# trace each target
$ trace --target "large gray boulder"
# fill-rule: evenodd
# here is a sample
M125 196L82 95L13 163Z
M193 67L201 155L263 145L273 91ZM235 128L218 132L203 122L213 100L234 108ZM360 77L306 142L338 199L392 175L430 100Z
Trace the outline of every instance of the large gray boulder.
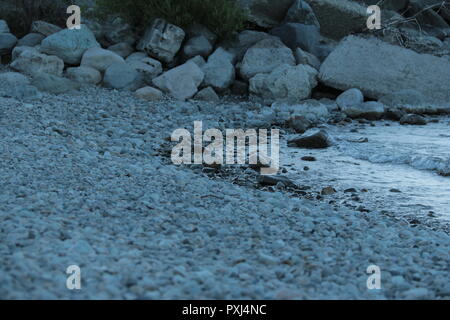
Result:
M268 73L272 71L277 67L286 64L292 66L296 66L296 61L294 56L292 50L287 47L277 38L269 38L260 41L250 48L246 53L241 64L240 70L240 74L244 79L248 80L260 73Z
M83 54L81 62L81 66L90 67L96 69L101 72L105 72L107 68L113 64L123 63L126 61L120 56L112 51L96 47L97 48L90 48Z
M147 28L143 37L140 41L137 48L141 51L145 51L150 56L166 63L170 63L180 49L186 33L180 28L161 19L157 19Z
M143 82L141 74L133 68L128 64L124 62L110 65L106 70L104 76L103 81L103 85L108 88L117 89L136 90L142 86Z
M57 56L63 60L66 64L76 65L80 64L83 54L90 48L100 47L100 45L97 41L93 33L83 24L79 30L75 29L72 30L66 29L53 34L44 39L41 44L41 51L44 53Z
M0 56L3 55L5 55L11 53L12 50L16 44L18 40L17 39L13 34L9 33L0 33Z
M173 97L179 100L185 100L193 97L197 93L198 89L204 78L204 73L193 61L189 61L184 64L168 71L153 80L153 84L162 91L168 93Z
M31 84L41 91L47 92L55 94L59 94L80 89L80 84L74 81L64 78L49 74L45 73L39 73L34 76Z
M450 100L450 62L446 59L426 54L419 54L411 50L389 44L373 38L366 39L354 36L349 36L341 42L338 46L328 57L321 66L319 77L321 82L336 89L345 90L352 88L357 88L361 90L365 97L377 99L399 90L412 89L423 95L429 102L449 104Z
M40 53L34 48L24 47L16 47L12 55L19 54L11 64L11 68L20 72L30 75L41 73L46 73L58 76L61 76L64 68L64 62L59 58L55 56L51 56Z
M310 97L312 89L317 85L317 70L309 66L305 65L292 66L288 65L281 65L268 74L259 74L250 79L250 92L263 98L270 102L281 100L293 103L297 103Z
M281 23L285 17L287 12L294 2L294 0L279 0L275 1L271 0L237 0L237 4L246 12L250 21L256 24L261 27L268 28L273 27Z
M331 138L325 130L321 129L314 129L304 133L301 137L293 139L288 142L288 145L294 147L310 149L318 149L327 148L332 145Z
M233 59L233 55L226 51L222 48L218 48L208 59L207 63L202 67L202 69L205 75L204 81L204 85L213 87L216 90L220 92L226 89L234 82L235 78L235 69L232 63Z
M334 39L340 39L354 32L360 31L366 28L367 18L368 20L367 7L356 2L348 0L304 0L311 6L320 24L322 34Z

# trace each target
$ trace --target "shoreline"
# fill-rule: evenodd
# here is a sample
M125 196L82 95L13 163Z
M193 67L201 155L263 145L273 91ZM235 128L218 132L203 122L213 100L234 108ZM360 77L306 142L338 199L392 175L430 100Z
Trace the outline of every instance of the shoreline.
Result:
M363 182L352 186L342 181L334 174L323 173L324 163L331 154L339 160L333 162L339 167L346 166L350 168L355 165L374 165L366 160L356 159L343 155L338 151L302 149L287 147L286 134L281 140L282 157L290 157L284 163L276 176L261 180L260 167L249 165L224 165L214 166L193 164L189 165L176 165L186 170L190 170L200 175L204 175L213 180L221 180L242 186L267 192L281 192L292 198L302 198L323 203L327 203L337 208L347 208L359 212L365 212L384 215L408 222L409 227L416 227L419 223L431 228L444 231L450 235L450 214L434 211L426 205L418 204L418 212L409 213L396 211L396 207L387 209L385 205L381 205L374 199L381 194L385 197L393 197L404 192L395 188L380 190L366 189L367 185ZM418 170L425 175L429 174L439 179L438 173L428 170L419 170L403 164L384 164L387 169L394 170L399 167L405 170ZM345 128L332 125L333 129L350 129L355 126L350 125ZM373 121L374 126L386 125L384 121ZM173 165L170 160L165 159L163 154L164 164ZM309 174L307 178L300 178L305 173ZM433 115L432 120L441 118ZM446 119L447 115L443 115L442 119ZM287 136L296 136L289 133ZM168 150L163 148L166 154ZM297 155L294 160L293 154ZM446 176L441 179L448 179ZM278 181L281 185L277 186Z
M129 92L89 87L76 94L44 95L42 100L27 103L0 97L2 168L0 177L5 183L0 210L1 234L0 256L5 257L0 273L5 281L0 290L0 297L13 298L178 299L195 296L200 299L362 299L447 299L450 295L450 288L445 280L448 273L448 233L420 224L412 229L405 220L333 206L320 201L288 197L284 192L265 192L196 174L192 170L165 164L161 159L168 159L164 144L174 129L191 125L193 117L202 119L208 127L242 127L264 121L264 108L250 102L238 104L224 101L221 105L199 102L175 102L170 100L152 104L138 100ZM64 288L66 266L76 263L86 276L84 290L74 293ZM366 270L369 264L379 265L382 271L382 291L373 292L366 288Z

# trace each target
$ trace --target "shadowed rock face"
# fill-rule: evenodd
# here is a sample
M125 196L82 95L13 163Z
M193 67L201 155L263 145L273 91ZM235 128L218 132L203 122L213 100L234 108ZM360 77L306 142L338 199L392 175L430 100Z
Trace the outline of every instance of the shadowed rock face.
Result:
M321 82L336 89L345 90L352 88L358 88L363 92L365 97L378 99L395 91L410 89L415 90L424 96L429 103L443 103L448 104L450 100L450 91L448 87L450 80L450 61L427 54L419 54L414 51L391 45L376 39L369 39L353 36L349 36L331 53L321 66L319 77Z
M381 9L393 10L397 11L405 9L408 4L409 0L385 0L381 5L379 0L356 0L356 1L368 6L371 5L380 5ZM434 1L439 1L437 0L431 0Z
M353 32L362 31L366 26L367 16L367 7L355 2L347 0L305 0L312 8L320 24L322 34L331 38L338 40Z
M277 25L284 20L286 14L289 9L293 4L296 0L279 0L275 1L271 0L237 0L237 4L247 11L250 21L256 24L261 27L269 28Z

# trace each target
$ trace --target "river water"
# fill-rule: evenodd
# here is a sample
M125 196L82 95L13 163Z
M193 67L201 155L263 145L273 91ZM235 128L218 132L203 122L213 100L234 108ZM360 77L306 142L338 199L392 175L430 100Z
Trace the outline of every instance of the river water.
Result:
M450 118L439 117L437 123L430 123L425 126L403 126L395 122L385 121L375 122L375 126L356 122L346 126L328 126L327 130L335 141L334 147L322 150L309 150L281 147L281 165L288 168L288 176L301 185L312 185L317 189L330 186L338 191L332 198L343 204L352 204L356 207L363 205L371 210L383 210L398 214L435 216L450 222L450 177L440 176L439 171L450 168ZM318 160L314 162L301 161L303 156L313 156ZM356 189L358 193L342 192L350 188ZM352 201L356 194L360 201ZM304 171L306 165L310 170ZM363 142L367 138L368 142Z

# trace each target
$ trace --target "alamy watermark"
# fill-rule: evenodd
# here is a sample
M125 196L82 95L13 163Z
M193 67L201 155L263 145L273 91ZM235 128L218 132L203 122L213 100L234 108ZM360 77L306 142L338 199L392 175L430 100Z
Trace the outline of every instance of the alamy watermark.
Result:
M69 275L66 281L66 285L67 289L72 290L81 290L81 270L79 266L75 265L71 265L67 267L66 272Z
M67 14L72 14L67 20L66 24L68 29L73 30L77 30L81 29L81 8L76 5L70 5L67 9ZM367 14L370 15L367 21L367 28L370 30L381 29L381 8L377 5L372 5L367 8Z
M67 14L71 14L71 16L67 19L66 24L67 28L71 30L77 30L81 29L81 10L79 6L75 5L72 5L67 8Z
M261 165L261 175L274 175L278 173L279 165L279 129L271 129L270 136L270 143L267 129L249 129L245 131L242 129L226 129L225 134L221 131L217 129L209 129L203 132L203 125L202 121L195 121L194 126L193 139L190 132L186 129L178 129L173 132L171 136L172 142L180 142L172 149L171 158L172 162L177 165L186 164L194 164L221 165L225 164L232 165L242 165L246 164L255 165ZM204 147L204 142L210 143ZM269 152L269 144L270 146L270 155Z
M370 15L367 21L367 28L370 30L377 30L381 29L381 10L379 6L377 5L372 5L367 8L367 14L369 14Z
M377 290L381 289L381 270L379 266L375 265L370 265L369 267L368 265L366 272L370 275L367 280L366 284L368 289L371 290Z

